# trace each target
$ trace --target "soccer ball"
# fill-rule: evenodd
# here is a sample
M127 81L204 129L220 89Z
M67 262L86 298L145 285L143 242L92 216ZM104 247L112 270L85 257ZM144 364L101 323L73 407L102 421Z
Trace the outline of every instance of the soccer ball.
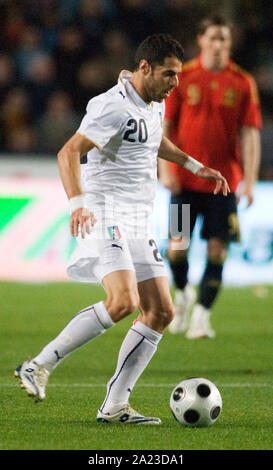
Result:
M170 407L175 419L183 426L194 427L204 427L212 425L218 418L222 409L222 399L219 391L214 383L204 378L191 378L181 381L172 391L170 398Z

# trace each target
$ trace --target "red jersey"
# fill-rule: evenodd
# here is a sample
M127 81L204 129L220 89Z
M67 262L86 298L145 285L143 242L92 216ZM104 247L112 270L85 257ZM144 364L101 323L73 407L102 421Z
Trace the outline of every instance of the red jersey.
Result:
M227 180L232 192L236 191L239 182L242 178L242 168L240 150L240 131L242 127L251 126L261 128L262 120L256 84L252 76L230 60L226 68L218 72L213 72L203 69L200 56L184 65L183 70L179 77L179 84L165 101L166 105L165 119L171 120L174 125L171 140L186 153L198 160L206 166L220 171ZM212 192L215 186L215 182L201 179L178 165L171 163L170 166L183 189L205 192Z

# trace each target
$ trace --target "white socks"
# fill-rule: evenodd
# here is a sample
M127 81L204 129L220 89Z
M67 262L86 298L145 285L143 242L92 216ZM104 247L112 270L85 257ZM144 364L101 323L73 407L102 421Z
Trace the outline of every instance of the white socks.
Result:
M162 337L162 335L148 327L139 321L137 321L128 332L121 346L119 354L117 367L114 375L107 384L107 391L105 400L100 409L105 414L109 413L113 414L119 411L128 402L130 394L136 382L152 358L157 349L157 345Z
M71 320L58 336L45 347L37 357L33 358L34 362L45 367L50 372L69 354L89 341L104 333L106 329L110 328L114 324L105 306L103 300L82 310Z
M148 327L139 321L136 321L127 334L121 346L115 373L108 383L106 397L100 410L105 414L109 413L112 414L124 407L128 402L130 394L136 382L152 358L157 349L157 345L162 337L161 334ZM66 357L76 349L93 339L102 334L114 324L105 306L103 300L82 310L73 318L56 338L52 341L35 357L32 360L39 365L41 365L47 369L49 373Z

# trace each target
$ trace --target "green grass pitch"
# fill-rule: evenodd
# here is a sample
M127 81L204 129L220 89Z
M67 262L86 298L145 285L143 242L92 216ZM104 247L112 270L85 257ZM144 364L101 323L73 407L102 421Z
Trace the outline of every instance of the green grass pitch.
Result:
M273 323L272 319L273 285L254 288L223 288L213 311L212 324L218 334L213 340L188 340L182 335L171 335L167 330L160 344L156 354L136 385L131 396L131 405L142 413L160 417L163 425L153 427L106 425L96 423L96 413L105 396L107 380L113 375L120 345L136 314L124 320L100 337L71 354L53 373L49 381L46 401L37 404L26 395L25 391L19 389L17 380L13 376L14 368L23 361L36 355L65 325L77 311L104 298L104 290L99 286L71 283L39 284L0 283L1 314L0 443L0 450L231 450L273 450L272 401L273 394L272 365ZM223 401L223 410L215 424L209 428L195 429L183 428L174 420L169 408L169 397L174 386L183 379L192 376L207 377L219 387Z

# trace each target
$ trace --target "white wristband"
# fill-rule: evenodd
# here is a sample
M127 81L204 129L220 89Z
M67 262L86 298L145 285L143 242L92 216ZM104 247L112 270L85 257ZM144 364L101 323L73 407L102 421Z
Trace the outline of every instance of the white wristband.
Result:
M72 197L69 201L71 212L73 212L78 209L81 208L85 208L87 207L84 196L82 195L77 195L79 196Z
M186 161L184 164L184 168L185 168L195 174L199 171L198 170L204 166L203 164L193 158L189 156L188 156Z

